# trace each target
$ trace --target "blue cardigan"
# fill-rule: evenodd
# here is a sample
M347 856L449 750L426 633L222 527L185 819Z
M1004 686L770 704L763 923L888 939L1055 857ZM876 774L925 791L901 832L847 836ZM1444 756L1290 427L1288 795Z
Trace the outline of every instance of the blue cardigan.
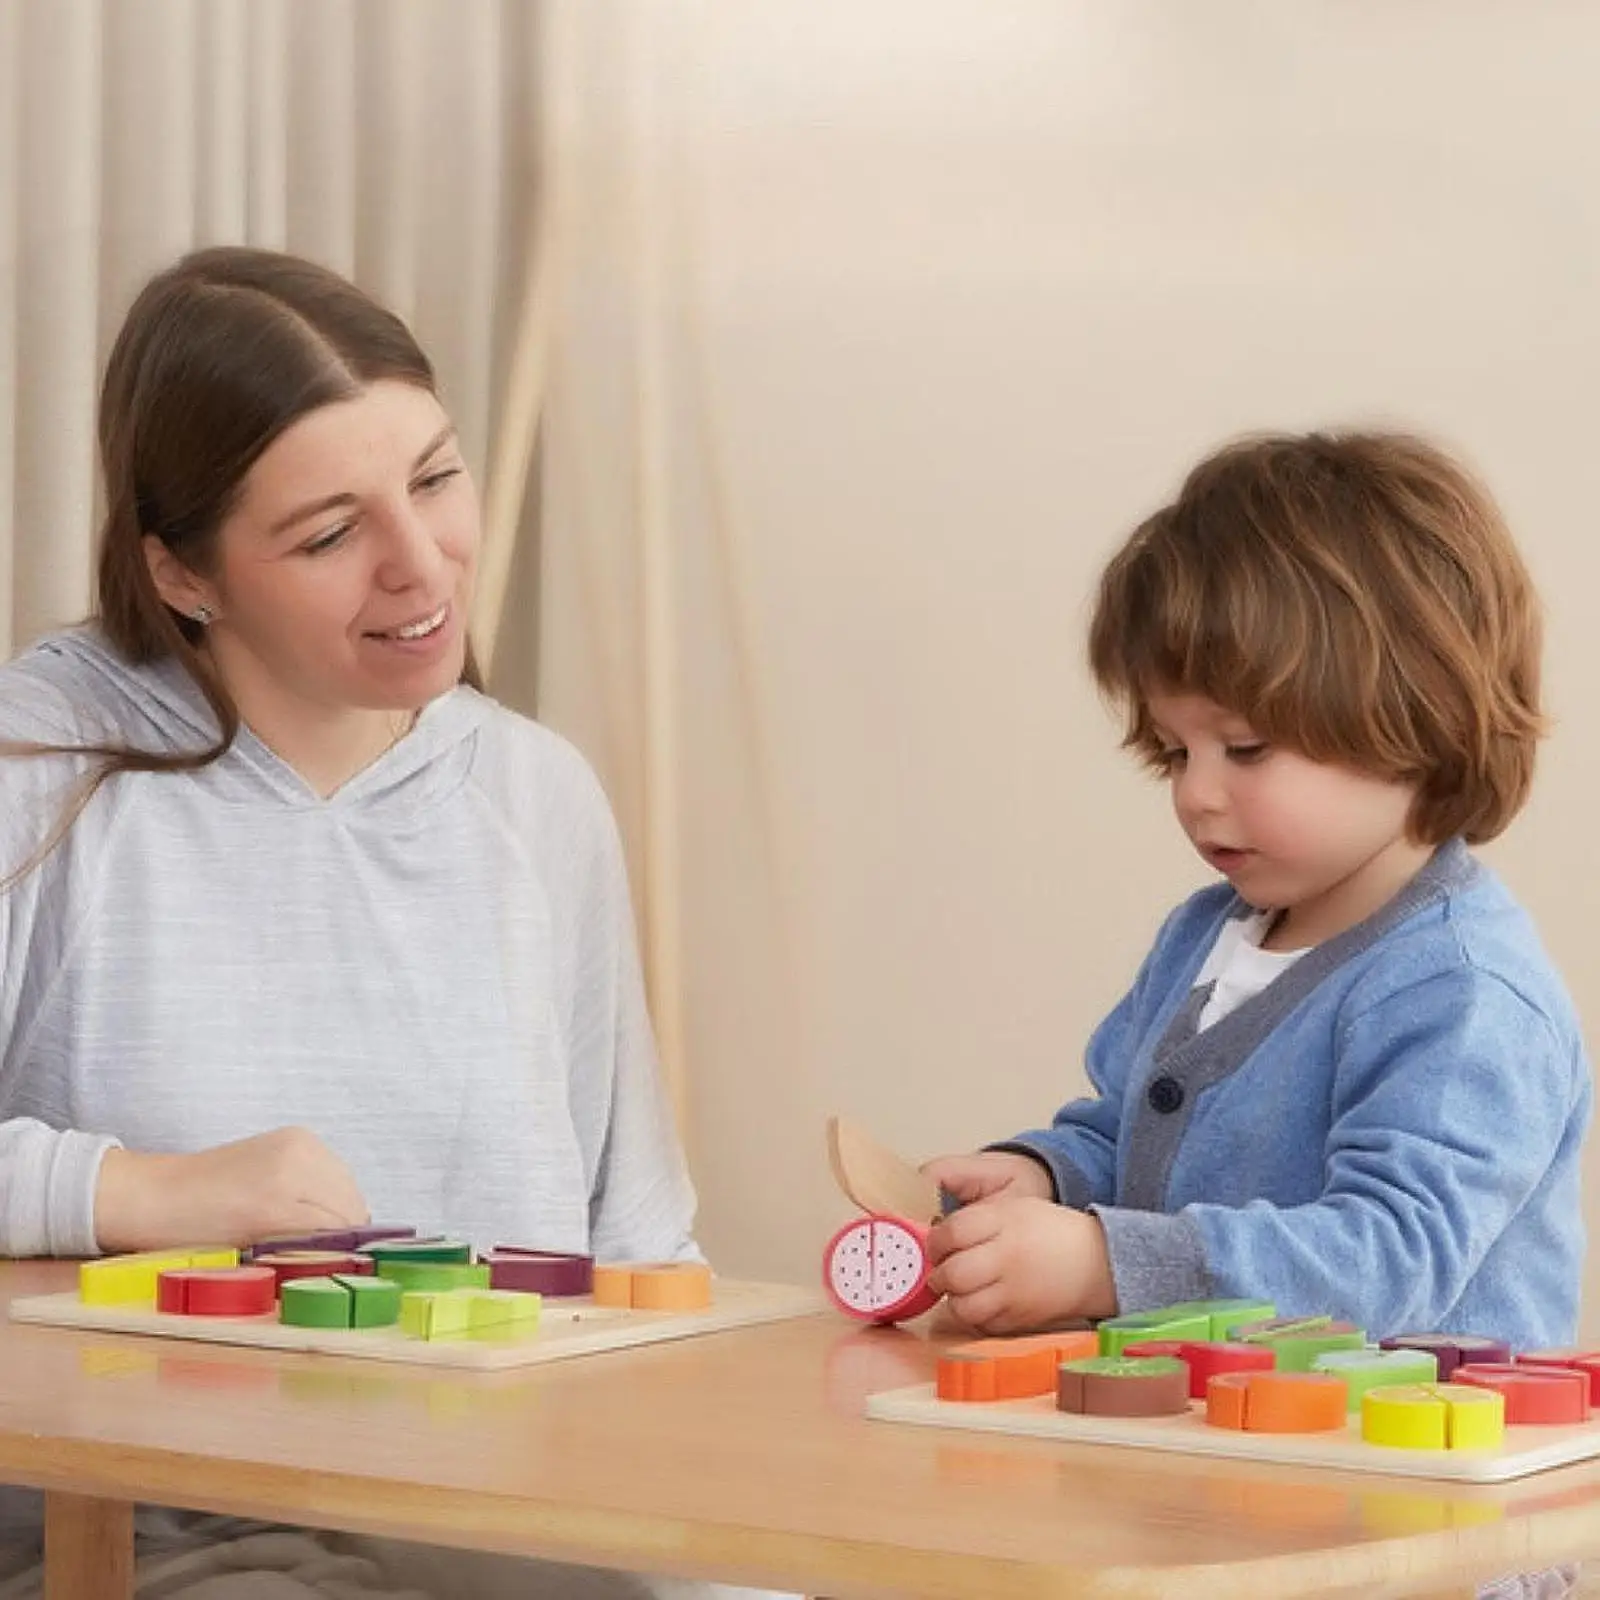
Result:
M1068 1103L1049 1127L1009 1141L1049 1166L1061 1202L1095 1210L1105 1227L1120 1308L1127 1312L1206 1297L1270 1297L1283 1315L1328 1311L1355 1321L1374 1339L1411 1330L1495 1335L1522 1349L1567 1345L1575 1336L1585 1236L1580 1201L1580 1149L1592 1101L1589 1068L1574 1008L1530 921L1500 881L1457 841L1444 845L1405 890L1366 921L1307 953L1266 988L1201 1034L1195 1027L1210 986L1192 986L1225 920L1250 911L1225 884L1198 893L1169 916L1128 994L1092 1035L1086 1067L1098 1097Z

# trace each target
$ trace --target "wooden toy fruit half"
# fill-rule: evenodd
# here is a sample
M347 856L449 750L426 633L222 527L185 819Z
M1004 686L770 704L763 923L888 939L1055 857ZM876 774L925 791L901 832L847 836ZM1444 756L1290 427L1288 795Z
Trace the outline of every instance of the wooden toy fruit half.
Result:
M823 1284L831 1300L844 1314L864 1321L887 1323L909 1320L931 1309L940 1298L926 1283L931 1269L926 1247L928 1229L925 1224L897 1216L875 1214L852 1221L837 1231L824 1249Z

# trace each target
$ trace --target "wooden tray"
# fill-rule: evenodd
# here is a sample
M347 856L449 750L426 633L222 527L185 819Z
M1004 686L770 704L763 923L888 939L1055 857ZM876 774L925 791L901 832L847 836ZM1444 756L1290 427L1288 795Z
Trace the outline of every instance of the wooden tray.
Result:
M200 1317L159 1312L149 1307L84 1305L75 1292L15 1299L9 1307L12 1321L102 1332L111 1332L460 1368L503 1369L643 1345L809 1314L823 1308L819 1294L796 1286L716 1279L712 1307L689 1312L657 1312L595 1306L588 1298L545 1299L539 1323L533 1330L426 1341L406 1336L396 1327L354 1330L304 1328L280 1324L275 1317Z
M981 1403L940 1401L931 1383L869 1395L865 1411L872 1418L951 1428L1041 1437L1077 1444L1098 1444L1346 1470L1374 1474L1485 1483L1506 1481L1600 1455L1600 1420L1569 1426L1507 1425L1504 1443L1494 1450L1466 1451L1402 1450L1368 1444L1361 1439L1357 1417L1342 1432L1284 1435L1245 1432L1208 1425L1197 1401L1186 1415L1144 1419L1086 1416L1058 1411L1051 1397Z

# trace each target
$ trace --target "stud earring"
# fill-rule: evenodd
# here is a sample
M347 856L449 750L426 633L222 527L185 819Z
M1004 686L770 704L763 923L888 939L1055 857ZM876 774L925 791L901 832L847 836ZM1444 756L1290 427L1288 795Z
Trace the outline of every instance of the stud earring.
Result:
M192 620L203 627L208 625L214 620L215 614L208 605L202 604L197 606L192 614Z

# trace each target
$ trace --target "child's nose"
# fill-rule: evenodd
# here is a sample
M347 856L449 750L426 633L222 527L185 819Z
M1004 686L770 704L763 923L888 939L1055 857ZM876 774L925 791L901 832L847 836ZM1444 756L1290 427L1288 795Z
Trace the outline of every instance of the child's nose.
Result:
M1225 799L1225 790L1220 770L1209 762L1197 761L1191 757L1190 761L1176 777L1174 798L1180 815L1186 819L1213 814L1222 809Z

